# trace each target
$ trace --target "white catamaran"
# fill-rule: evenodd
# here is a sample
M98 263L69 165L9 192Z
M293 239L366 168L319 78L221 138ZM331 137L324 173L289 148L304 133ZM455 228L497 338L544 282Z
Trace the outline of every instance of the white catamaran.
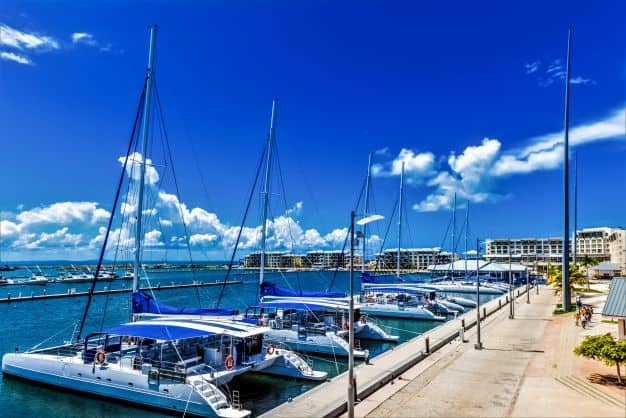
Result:
M228 397L220 387L241 373L258 372L312 380L324 380L328 373L315 371L295 353L267 344L264 338L269 329L240 321L209 317L216 314L224 316L233 312L199 309L171 309L138 290L141 249L143 190L146 168L145 157L141 163L136 214L136 227L133 284L133 313L146 313L147 318L91 333L81 340L83 328L97 280L102 280L101 267L110 234L113 217L117 209L121 187L140 116L138 112L97 267L91 278L92 285L77 335L73 342L57 346L5 354L2 360L2 370L4 374L62 388L127 402L142 406L202 416L245 417L251 413L240 406L237 392ZM149 135L151 94L154 75L154 57L157 27L152 25L150 33L150 52L142 100L142 155L146 155ZM156 308L156 315L148 315L152 308Z

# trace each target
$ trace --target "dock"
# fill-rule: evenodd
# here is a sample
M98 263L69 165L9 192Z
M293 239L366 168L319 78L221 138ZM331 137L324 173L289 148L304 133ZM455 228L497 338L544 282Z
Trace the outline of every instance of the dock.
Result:
M36 294L33 292L27 295L20 294L14 297L10 295L4 298L0 298L0 303L8 303L62 298L77 297L84 297L89 295L88 291L79 292L70 288L66 293L46 294ZM139 289L147 292L176 289L187 288L192 288L216 286L243 284L242 280L233 280L225 283L221 282L205 282L187 283L164 285L159 285L151 287L143 287ZM111 294L128 293L132 292L132 288L122 288L118 289L109 289L97 290L93 292L94 296L106 295Z
M553 289L541 285L538 296L533 288L527 305L524 290L516 291L515 314L514 319L509 319L508 295L480 306L483 350L474 349L476 338L476 310L471 311L399 346L371 360L371 365L363 364L355 369L358 399L355 410L356 417L415 417L556 416L622 416L626 406L622 397L605 394L582 379L577 383L581 387L577 393L551 376L526 384L526 372L533 362L545 362L544 351L550 350L550 345L542 344L545 328L553 321L554 298ZM347 372L265 413L261 417L338 417L346 414ZM550 374L553 365L546 365L540 368ZM561 353L552 361L563 361ZM549 390L549 396L542 395L542 390ZM572 328L574 321L566 321ZM572 386L569 375L566 382ZM564 351L571 353L569 345Z

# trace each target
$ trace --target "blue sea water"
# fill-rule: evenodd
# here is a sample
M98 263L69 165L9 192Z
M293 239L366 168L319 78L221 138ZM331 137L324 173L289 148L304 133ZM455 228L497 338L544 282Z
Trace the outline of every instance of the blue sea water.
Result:
M85 296L21 302L0 303L0 355L17 349L23 351L41 343L45 346L59 344L70 338L85 306ZM92 417L127 417L131 416L154 417L169 416L165 413L149 411L109 401L49 388L4 376L0 382L0 416ZM245 408L252 410L254 415L262 413L313 387L316 383L255 374L246 374L235 379L228 385L231 390L239 390ZM95 296L86 325L86 333L130 320L130 293ZM269 273L266 277L282 286L312 290L325 289L336 273L333 290L347 291L349 276L347 272L320 272ZM226 286L221 307L244 309L255 302L257 295L258 275L251 271L235 270L231 279L243 280L242 284ZM156 293L158 299L170 305L214 307L221 286L162 290ZM206 270L193 273L185 271L148 272L151 285L188 283L194 280L211 281L224 280L224 270ZM47 293L66 293L69 288L86 292L90 283L51 283L46 286L0 286L0 297L36 294ZM436 322L393 319L381 319L377 322L389 332L399 336L402 343L438 325ZM323 370L334 376L348 369L346 359L327 357L310 356L316 369ZM374 357L390 347L389 343L362 342ZM130 286L128 282L122 280L98 284L98 288L108 287L114 289ZM2 272L5 277L29 275L27 271L17 270L12 272ZM50 267L42 267L46 276L56 276L59 272Z

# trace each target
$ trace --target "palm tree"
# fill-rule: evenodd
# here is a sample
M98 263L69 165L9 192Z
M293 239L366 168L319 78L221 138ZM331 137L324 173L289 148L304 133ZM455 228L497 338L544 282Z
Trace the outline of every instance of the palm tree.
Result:
M548 266L548 282L554 287L555 291L555 295L559 294L562 289L562 270L561 266ZM569 280L570 294L573 294L574 285L581 285L585 283L585 276L577 265L569 265Z
M596 258L588 255L583 255L579 260L578 264L583 266L585 271L587 287L588 291L590 289L589 276L588 267L597 265L601 262Z

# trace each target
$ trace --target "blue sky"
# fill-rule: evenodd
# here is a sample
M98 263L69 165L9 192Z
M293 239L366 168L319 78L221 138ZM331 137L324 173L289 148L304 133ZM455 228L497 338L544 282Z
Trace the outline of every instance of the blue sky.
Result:
M339 2L216 2L41 2L4 0L0 6L0 94L2 249L4 259L96 258L99 230L106 222L143 79L147 56L148 24L159 23L157 78L181 191L197 257L224 259L228 255L266 134L272 98L280 98L277 137L288 206L274 196L273 248L290 247L293 236L296 250L337 247L365 174L368 152L374 152L374 195L378 211L388 216L397 194L399 161L407 165L406 199L410 234L403 246L440 246L450 215L451 196L471 201L471 230L473 238L560 235L562 210L560 134L563 127L564 84L562 76L568 25L574 27L571 109L572 142L579 155L580 226L626 225L625 137L626 69L626 5L622 2L491 2L471 3L351 1ZM180 202L171 200L172 183L153 186L155 218L177 223L165 215L179 213ZM154 257L175 257L180 227L151 234ZM244 235L247 251L258 246L258 207L257 203ZM373 227L380 237L385 226ZM166 169L155 166L162 178Z

